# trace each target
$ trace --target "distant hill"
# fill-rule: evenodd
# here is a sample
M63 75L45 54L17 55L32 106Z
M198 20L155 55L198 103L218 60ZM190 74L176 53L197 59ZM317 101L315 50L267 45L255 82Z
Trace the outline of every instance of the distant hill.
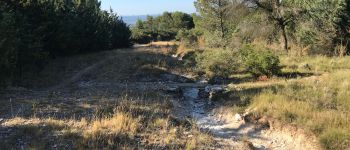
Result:
M140 20L145 21L149 15L136 15L137 16L122 16L122 20L127 24L131 26L135 25L138 19L142 19ZM157 15L150 15L151 16L159 16Z

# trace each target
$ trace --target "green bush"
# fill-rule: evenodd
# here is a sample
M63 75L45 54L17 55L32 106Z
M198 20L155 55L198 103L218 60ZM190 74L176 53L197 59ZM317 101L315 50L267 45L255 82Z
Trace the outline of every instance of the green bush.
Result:
M132 32L131 38L133 42L141 44L146 44L151 42L152 40L152 36L138 29L134 28L133 27Z
M216 31L214 32L208 32L204 34L205 38L205 43L207 47L212 48L219 48L227 46L228 42L227 43L227 39L221 37L220 32Z
M196 58L197 68L204 72L208 77L218 76L222 77L227 78L235 72L236 72L239 66L239 58L237 57L237 53L231 50L213 49L211 50L206 50L196 56Z
M185 29L181 29L183 30L179 30L176 36L176 40L183 42L188 46L196 46L197 43L198 45L198 38L204 34L201 31L194 29L189 30Z
M171 13L169 12L165 12L161 15L156 17L150 16L149 15L145 21L139 20L136 22L135 26L132 27L132 35L131 40L132 38L133 42L140 43L147 43L151 41L168 41L173 40L175 39L178 32L178 31L183 30L190 30L194 28L194 24L192 16L188 14L180 12L175 12Z
M248 45L243 47L238 51L226 49L225 50L221 49L214 49L206 50L196 55L196 64L198 69L203 72L209 77L218 76L222 77L227 78L235 73L245 71L252 74L253 76L258 77L264 75L270 77L274 75L278 75L281 71L280 61L278 56L275 55L269 51L265 49L258 48L254 48Z
M260 76L265 75L269 77L273 76L274 75L278 75L281 71L280 61L278 56L275 55L269 51L265 49L257 49L252 47L248 45L249 46L243 46L240 51L241 58L245 69L246 69L246 71L257 77Z

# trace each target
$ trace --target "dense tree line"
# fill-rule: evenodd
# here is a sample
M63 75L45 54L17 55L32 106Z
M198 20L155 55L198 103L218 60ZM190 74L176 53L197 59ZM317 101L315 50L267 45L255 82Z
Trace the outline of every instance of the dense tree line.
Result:
M163 15L155 17L149 15L145 21L139 20L137 22L133 28L132 29L132 38L135 42L140 43L147 43L151 41L170 40L174 40L177 34L180 30L189 30L193 28L194 28L194 24L193 17L190 15L185 13L179 12L169 13L171 12L164 12Z
M107 12L100 9L100 2L96 0L7 0L0 0L0 84L7 83L14 79L21 79L23 71L39 71L44 65L47 60L51 58L98 51L109 49L125 47L130 46L130 40L131 33L128 26L115 14L111 11Z
M195 26L203 31L208 46L213 47L224 47L228 46L237 47L237 45L249 43L259 40L264 41L268 44L276 43L281 45L281 49L288 53L292 49L300 48L301 49L306 48L315 53L333 55L340 55L349 54L349 42L350 32L349 28L350 0L316 0L312 1L298 0L196 0L195 5L200 18L195 22Z
M197 42L203 42L205 46L193 47L194 44L186 44L186 46L192 46L191 49L199 49L203 50L193 52L196 61L197 67L210 77L216 76L227 78L234 73L243 72L249 73L256 77L264 75L268 77L281 75L281 69L278 55L283 54L294 55L299 56L311 54L318 54L332 56L342 56L350 54L350 45L349 41L350 37L350 0L315 0L311 1L299 0L196 0L194 4L198 14L193 16L195 28L187 32L179 32L184 34L177 34L181 37L186 37L201 36ZM188 34L192 32L201 34Z

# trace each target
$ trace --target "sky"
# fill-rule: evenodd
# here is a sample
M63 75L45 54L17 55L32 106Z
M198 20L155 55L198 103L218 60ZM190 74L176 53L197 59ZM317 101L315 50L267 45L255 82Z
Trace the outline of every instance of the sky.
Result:
M101 0L102 4L102 9L107 10L111 7L117 14L123 16L144 15L154 15L161 14L165 11L173 12L174 11L180 11L188 13L194 13L195 9L193 4L195 0Z

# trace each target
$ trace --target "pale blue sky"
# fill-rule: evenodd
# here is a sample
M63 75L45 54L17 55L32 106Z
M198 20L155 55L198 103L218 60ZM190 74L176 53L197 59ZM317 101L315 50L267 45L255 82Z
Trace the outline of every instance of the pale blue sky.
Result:
M126 16L133 15L154 15L163 13L165 11L173 12L174 11L180 11L188 13L194 13L195 9L193 4L195 0L101 0L102 4L102 9L103 9L108 11L111 6L114 11L118 13L118 15Z

